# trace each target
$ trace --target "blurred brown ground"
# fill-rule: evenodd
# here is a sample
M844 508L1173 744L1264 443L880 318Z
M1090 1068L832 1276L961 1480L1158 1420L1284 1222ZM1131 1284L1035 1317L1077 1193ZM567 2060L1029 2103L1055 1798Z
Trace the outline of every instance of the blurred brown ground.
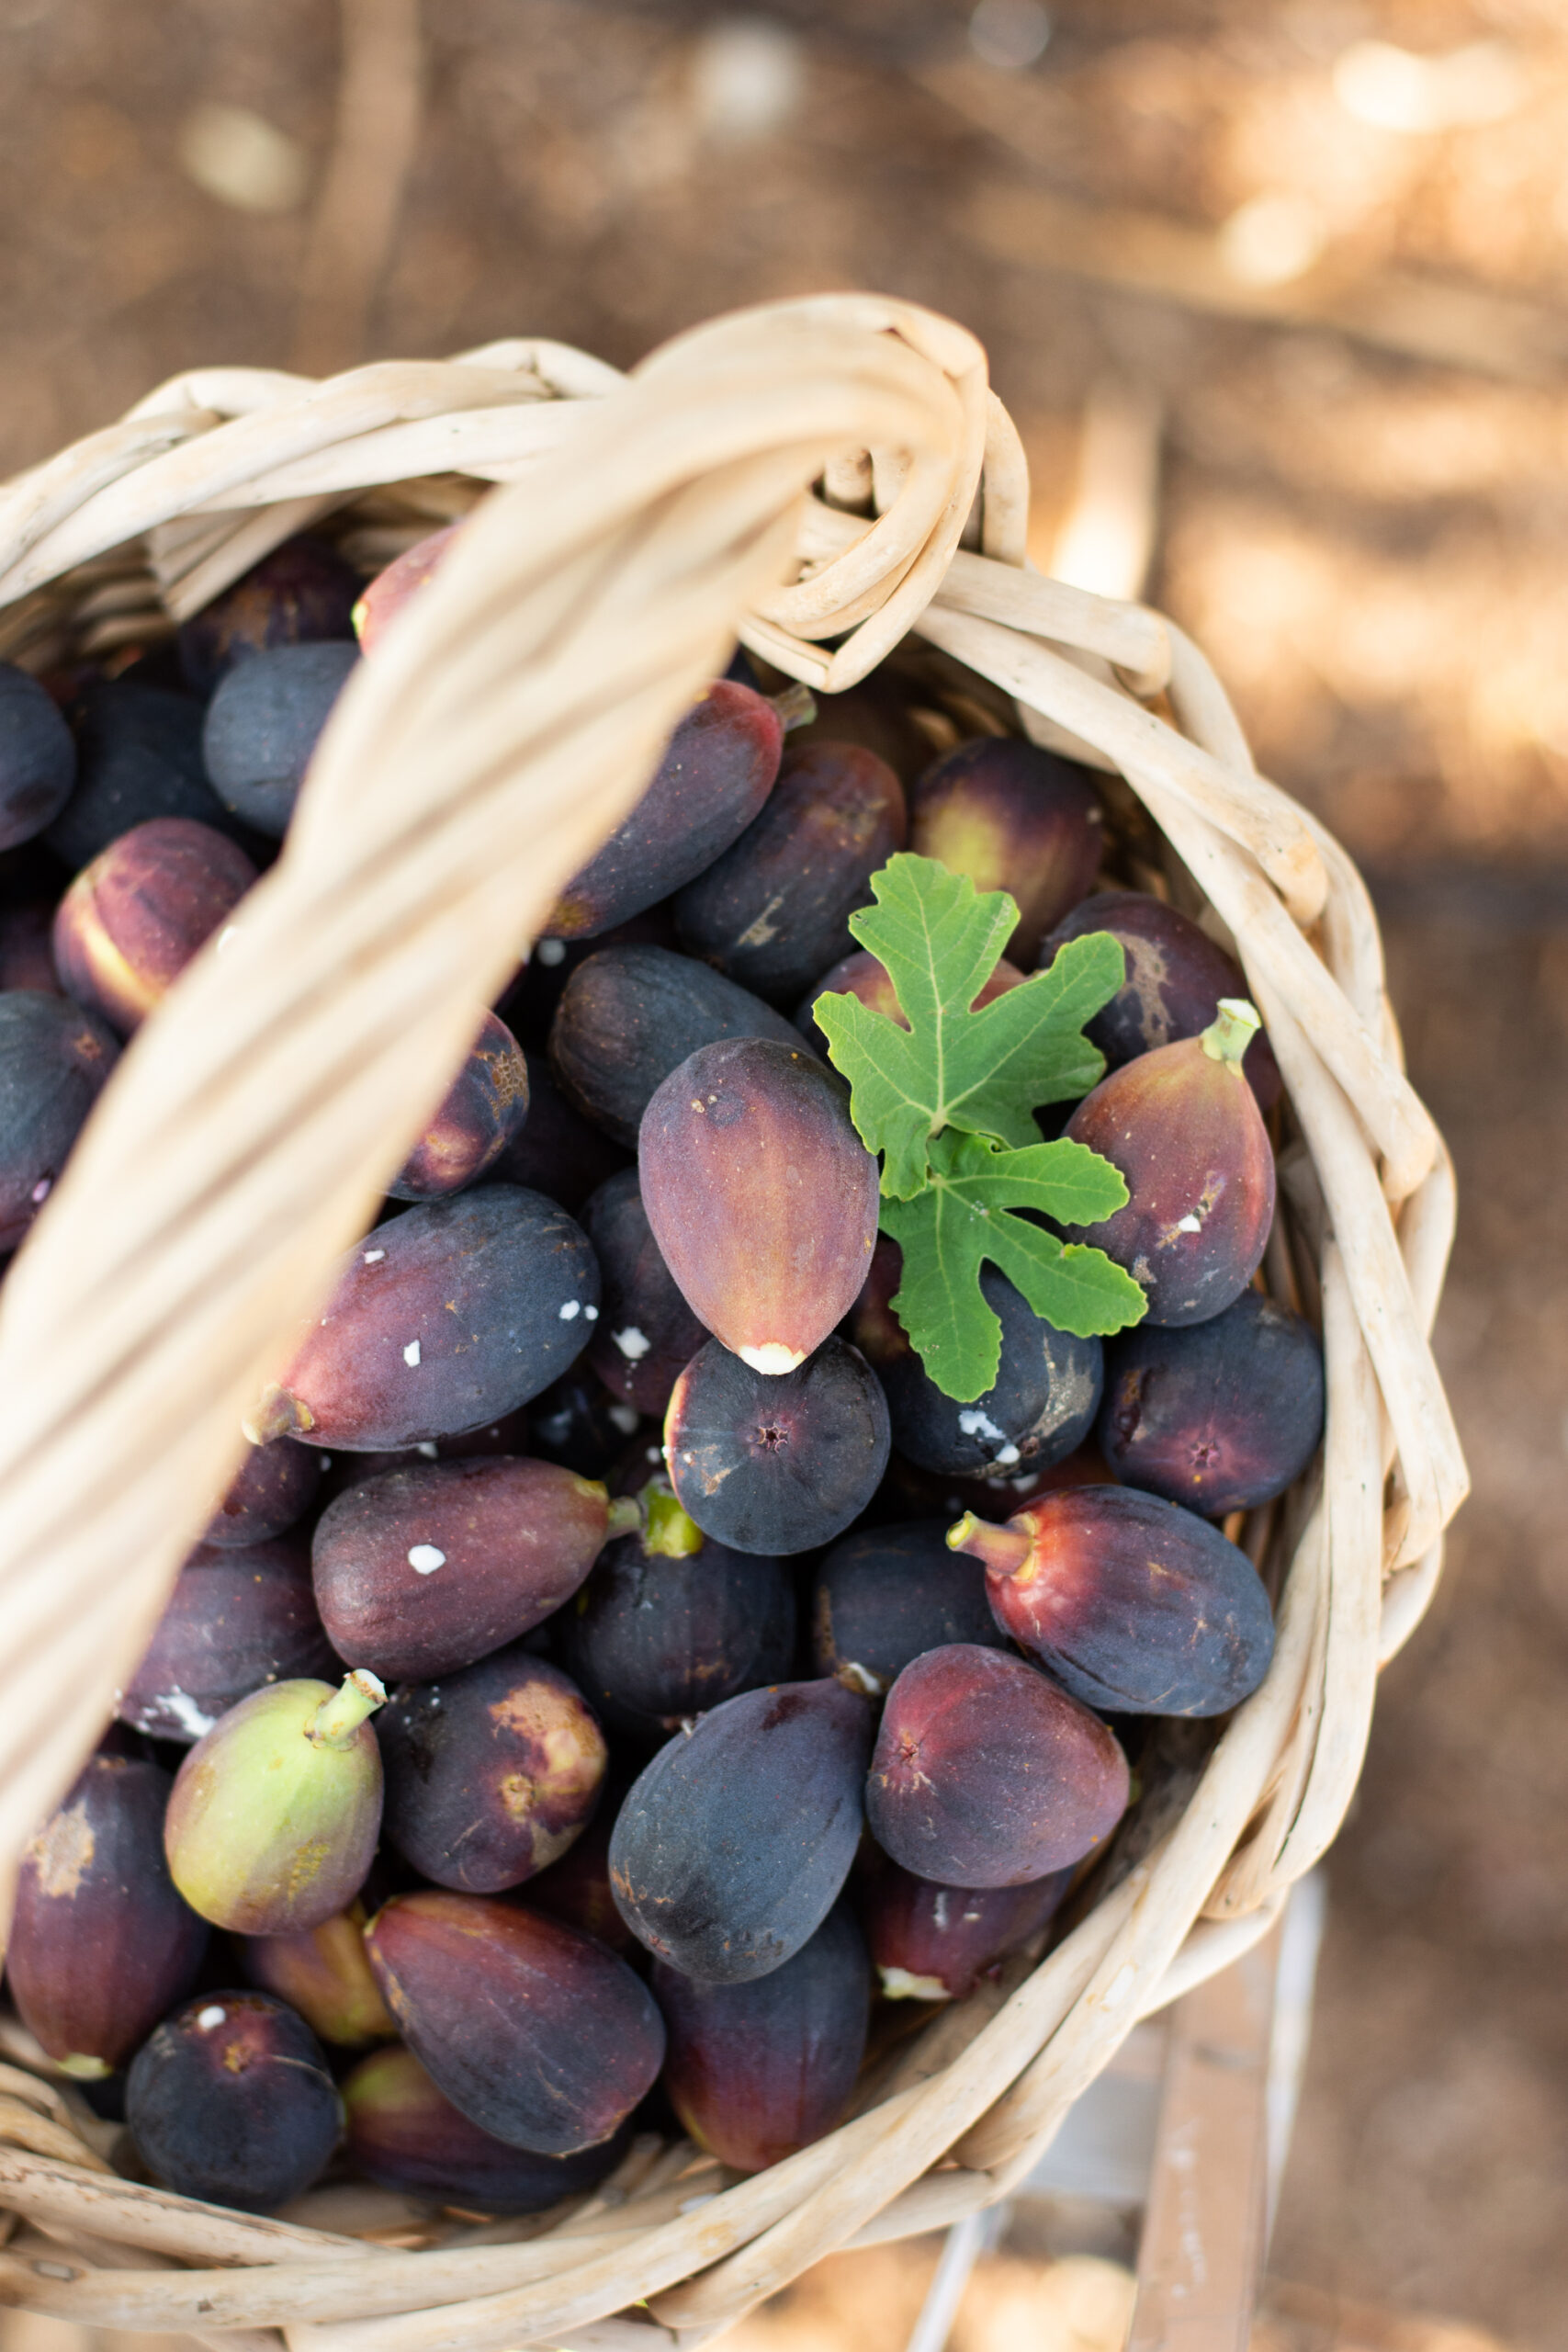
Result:
M1060 0L1038 60L1010 68L976 51L964 0L771 0L761 42L695 0L426 0L413 80L414 1L0 0L0 472L45 456L186 365L448 352L512 331L555 335L624 362L712 311L769 296L866 284L932 303L977 330L1033 458L1043 550L1073 490L1084 401L1110 379L1163 413L1161 522L1150 592L1200 637L1234 690L1264 765L1335 824L1374 879L1414 1071L1458 1155L1463 1222L1440 1338L1476 1480L1434 1617L1386 1678L1362 1796L1336 1853L1314 2044L1272 2260L1297 2293L1259 2333L1272 2352L1385 2340L1356 2305L1440 2313L1525 2346L1568 2347L1568 1244L1562 1213L1568 1148L1568 20L1557 0ZM892 2271L856 2301L846 2270L835 2290L861 2352L894 2343ZM1029 40L1016 0L990 0L982 47ZM815 2288L802 2341L837 2341L831 2300ZM345 35L358 98L339 108ZM1003 2337L1049 2340L1016 2313ZM919 2252L897 2275L918 2295Z

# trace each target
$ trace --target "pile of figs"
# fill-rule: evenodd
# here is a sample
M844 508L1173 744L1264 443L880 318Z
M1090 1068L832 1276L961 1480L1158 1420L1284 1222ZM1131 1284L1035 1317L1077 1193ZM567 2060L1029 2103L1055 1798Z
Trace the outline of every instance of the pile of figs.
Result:
M1169 900L1128 795L1022 739L911 652L850 694L812 700L739 657L682 719L635 812L569 887L312 1324L246 1419L247 1457L210 1516L94 1757L26 1853L6 1962L10 2001L44 2055L118 2121L126 2167L194 2198L275 2211L332 2173L484 2217L541 2210L603 2179L638 2128L681 2129L739 2174L774 2165L850 2111L867 2051L1045 1940L1089 1900L1161 1717L1222 1717L1256 1690L1270 1660L1273 1613L1257 1567L1270 1508L1319 1447L1325 1387L1315 1331L1259 1277L1274 1212L1280 1078L1232 955ZM0 666L0 1250L22 1242L125 1042L273 858L334 698L441 561L441 533L366 585L330 544L288 542L164 645L40 679ZM1116 1163L1128 1204L1086 1233L1144 1287L1145 1319L1109 1343L1053 1329L994 1267L982 1282L1003 1334L996 1385L962 1405L931 1380L893 1311L900 1254L878 1231L879 1181L812 1012L823 989L848 989L902 1021L890 977L846 928L889 854L906 846L1014 897L1021 917L990 996L1096 931L1121 943L1126 980L1089 1030L1107 1073L1077 1106L1040 1119Z

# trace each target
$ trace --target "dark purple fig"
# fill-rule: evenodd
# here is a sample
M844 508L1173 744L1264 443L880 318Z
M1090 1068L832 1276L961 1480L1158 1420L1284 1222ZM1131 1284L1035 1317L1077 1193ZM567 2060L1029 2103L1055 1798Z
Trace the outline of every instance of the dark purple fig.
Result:
M908 820L902 786L893 770L874 752L852 744L821 741L786 751L769 799L739 839L675 896L676 928L687 948L761 997L793 1002L820 970L852 945L847 917L871 901L870 878L905 842Z
M1001 1521L1041 1495L1070 1487L1116 1483L1093 1442L1088 1441L1062 1462L1012 1477L980 1479L944 1477L920 1469L895 1451L874 1506L877 1524L886 1524L912 1517L932 1518L946 1523L966 1509L982 1520Z
M814 1007L818 998L827 993L849 993L906 1030L909 1025L886 967L870 951L859 950L844 956L809 988L795 1013L795 1023L815 1050L826 1057L828 1050L827 1041L815 1021ZM973 1009L978 1010L1020 983L1028 976L1004 958L999 960L974 1000Z
M256 868L238 844L214 829L185 818L159 818L118 836L71 884L55 916L53 941L57 969L69 996L96 1012L123 1034L130 1034L152 1011L209 938L220 930L257 876Z
M310 537L299 537L281 544L179 628L180 666L193 692L206 696L238 662L277 647L351 637L352 613L361 584L358 575L330 548Z
M872 1500L888 1462L888 1410L876 1377L855 1349L831 1337L797 1368L774 1376L754 1370L715 1340L708 1342L676 1381L665 1422L669 1475L682 1508L705 1534L741 1552L786 1555L818 1547L841 1534Z
M834 1676L851 1689L880 1698L914 1658L937 1646L958 1642L1005 1646L992 1619L984 1576L971 1561L955 1559L938 1520L882 1526L849 1536L828 1554L818 1575L813 1600L814 1657L818 1673Z
M1200 1036L1163 1046L1111 1072L1074 1111L1064 1134L1111 1159L1124 1178L1130 1196L1125 1206L1100 1224L1066 1228L1070 1239L1101 1248L1143 1286L1147 1299L1147 1321L1157 1326L1196 1325L1223 1311L1246 1288L1264 1254L1275 1206L1275 1167L1267 1130L1240 1064L1258 1016L1245 1001L1224 1000L1217 1021Z
M641 1414L663 1417L676 1377L710 1336L686 1304L660 1251L643 1206L637 1171L627 1169L599 1188L583 1209L582 1222L602 1270L601 1313L587 1351L590 1365L612 1395Z
M626 1165L626 1155L570 1105L555 1085L544 1057L530 1051L525 1055L528 1086L528 1114L524 1125L498 1157L491 1177L541 1193L575 1216L596 1188Z
M594 936L654 904L711 865L743 831L769 795L778 770L785 724L797 710L810 710L810 701L796 688L775 703L734 682L720 680L707 686L674 731L659 766L637 803L589 863L571 879L542 929L543 935L563 938Z
M1041 940L1094 886L1104 847L1104 812L1088 770L1044 749L1010 737L981 737L960 743L925 770L910 799L910 848L970 878L979 891L1009 890L1019 907L1019 920L1009 951L1025 969L1032 965Z
M417 1202L445 1197L470 1184L492 1170L509 1142L521 1131L529 1110L527 1069L523 1051L503 1023L491 1012L456 1080L388 1192L389 1198Z
M762 1039L740 1039L701 1047L660 1084L644 1114L639 1141L639 1183L649 1225L671 1274L694 1312L724 1345L760 1374L794 1372L849 1311L864 1281L877 1231L878 1168L851 1124L842 1083L803 1048Z
M154 1738L193 1744L243 1699L269 1685L305 1677L334 1677L340 1662L320 1622L311 1588L308 1555L301 1541L274 1540L243 1547L200 1545L185 1563L147 1651L116 1699L118 1720Z
M21 1859L6 1965L11 1994L23 2022L50 2056L80 2079L100 2078L124 2065L157 2022L196 1981L209 1931L175 1890L163 1853L163 1823L173 1781L155 1764L102 1753L90 1759L62 1804L30 1840Z
M399 611L434 577L461 526L455 522L415 541L372 579L358 596L352 612L352 624L362 650L368 653Z
M559 1860L528 1882L527 1900L529 1910L543 1913L593 1937L617 1952L642 1958L641 1948L615 1907L609 1874L609 1844L626 1785L623 1778L607 1788L592 1820Z
M480 1425L530 1400L575 1359L598 1316L599 1272L582 1231L553 1201L514 1186L492 1182L449 1199L421 1204L379 1225L341 1260L337 1287L281 1380L267 1390L244 1430L254 1442L295 1434L315 1445L362 1452L401 1448Z
M576 1684L557 1668L512 1646L437 1682L404 1685L395 1692L376 1725L386 1775L385 1835L414 1870L436 1885L490 1894L521 1883L561 1856L593 1815L604 1781L608 1754L599 1724Z
M577 966L564 990L550 1033L549 1056L553 1075L570 1103L619 1143L636 1151L642 1115L662 1081L699 1048L730 1038L765 1037L799 1051L800 1038L790 1022L748 989L686 956L655 945L606 946Z
M324 1510L314 1533L312 1554L317 1603L338 1652L390 1680L423 1680L461 1668L529 1631L566 1601L581 1583L606 1539L608 1498L604 1487L554 1464L502 1456L480 1455L383 1472L344 1492Z
M568 2156L607 2141L649 2089L662 2064L666 2033L652 1997L627 1963L591 1937L524 1906L480 1896L433 1891L397 1896L381 1909L367 1932L367 1947L386 1998L410 2046L448 2099L472 2122L510 2146L550 2156Z
M884 1861L872 1876L860 1905L862 1924L885 1997L936 2001L966 1996L997 1962L1044 1926L1059 1905L1074 1876L1070 1867L1031 1882L980 1888L944 1885Z
M769 1974L798 1951L825 1919L848 1876L861 1836L863 1782L874 1720L869 1703L826 1679L755 1690L725 1702L660 1749L636 1781L618 1815L610 1847L611 1884L621 1915L648 1950L703 1983L739 1984Z
M1057 1491L1028 1504L1004 1525L986 1525L968 1514L949 1532L949 1543L986 1563L991 1606L1000 1627L1042 1661L1066 1688L1087 1703L1120 1713L1206 1716L1226 1712L1258 1686L1273 1654L1273 1623L1267 1594L1249 1559L1207 1521L1156 1496L1111 1485Z
M681 2123L697 2144L736 2171L759 2172L824 2136L840 2119L856 2079L865 2046L871 1981L864 1941L847 1907L840 1902L802 1948L762 1979L720 1984L697 1982L659 1960L650 1979L670 2035L663 2083Z
M34 838L55 820L72 793L76 773L76 752L69 728L46 688L35 678L9 662L0 662L0 852Z
M881 672L874 672L856 685L834 694L814 693L815 717L791 730L791 747L825 741L860 745L886 763L905 786L912 786L931 759L931 742L910 713L908 695L901 683Z
M1112 1471L1122 1481L1214 1519L1267 1501L1292 1484L1309 1464L1321 1440L1325 1412L1324 1363L1318 1338L1301 1318L1250 1286L1223 1313L1196 1327L1172 1330L1144 1326L1122 1335L1111 1347L1098 1438Z
M635 1409L611 1397L585 1361L581 1362L533 1401L530 1410L534 1451L547 1459L590 1479L604 1478L624 1452L627 1439L636 1435L640 1419Z
M1166 1044L1199 1035L1215 1020L1222 998L1245 999L1247 985L1241 966L1187 916L1162 900L1140 892L1111 889L1085 899L1052 932L1040 949L1039 968L1048 968L1062 946L1071 940L1103 932L1117 939L1123 950L1126 978L1108 1004L1084 1026L1086 1034L1113 1069ZM1242 1066L1263 1111L1269 1109L1280 1094L1280 1076L1266 1035L1259 1030L1246 1051Z
M196 1744L180 1765L164 1822L164 1848L174 1882L191 1906L211 1923L248 1936L289 1934L318 1925L349 1905L362 1888L375 1852L382 1810L382 1770L376 1738L367 1718L387 1697L377 1678L359 1668L337 1690L313 1679L278 1683L243 1701Z
M0 908L0 991L35 990L53 995L63 995L54 964L52 949L53 902L40 899Z
M880 1848L905 1870L948 1885L998 1888L1040 1879L1080 1860L1110 1833L1129 1803L1129 1769L1118 1741L1100 1719L1032 1665L998 1649L964 1643L930 1650L903 1670L888 1695L864 1792L868 1824Z
M530 956L497 1002L496 1011L530 1050L546 1046L562 997L575 972L592 956L623 946L655 946L671 953L679 947L671 911L666 900L592 938L567 940L544 938L535 941Z
M649 1483L641 1496L642 1530L608 1545L571 1605L562 1610L554 1625L560 1659L613 1731L655 1744L682 1722L739 1693L787 1677L795 1658L795 1583L784 1560L739 1553L705 1537L661 1480Z
M619 2161L625 2150L617 2137L568 2158L535 2154L506 2144L474 2124L445 2097L410 2049L398 2044L363 2058L343 2085L349 2158L356 2171L379 2186L408 2196L492 2214L533 2213L590 2188Z
M243 1939L240 1944L243 1962L249 1981L288 2004L325 2043L350 2049L396 2036L397 2027L384 2003L364 1948L367 1910L358 1901L312 1928L293 1934Z
M264 650L233 666L221 680L208 710L203 731L203 753L209 777L224 805L260 833L278 841L286 833L315 747L336 702L360 659L353 642L322 641L280 646Z
M76 1137L118 1056L118 1043L106 1023L61 996L29 989L0 993L0 1252L17 1249L52 1191Z
M186 818L226 832L247 847L257 839L220 803L207 779L201 751L203 707L186 695L127 678L89 681L66 708L77 747L77 783L64 807L42 838L47 846L73 873L83 869L122 833L152 819Z
M126 2088L126 2119L138 2152L152 2177L175 2194L249 2211L269 2212L307 2190L325 2167L342 2132L343 2107L321 2049L307 2025L282 2003L259 1993L225 1991L198 1996L159 2025L131 2063Z
M270 1542L291 1528L322 1494L322 1459L319 1453L284 1439L265 1447L252 1447L234 1475L201 1539L203 1544L224 1549L248 1547Z

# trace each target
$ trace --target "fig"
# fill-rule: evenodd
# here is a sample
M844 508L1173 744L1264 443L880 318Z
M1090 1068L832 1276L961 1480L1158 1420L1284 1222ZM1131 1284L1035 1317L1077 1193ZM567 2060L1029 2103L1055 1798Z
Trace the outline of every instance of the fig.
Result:
M236 843L212 828L185 818L158 818L135 827L111 842L71 884L55 916L53 941L57 969L68 994L128 1035L152 1010L209 936L220 929L257 876L255 865Z
M662 1080L644 1115L639 1138L640 1189L650 1228L675 1281L699 1320L751 1369L769 1375L794 1372L847 1313L862 1288L877 1232L878 1168L851 1124L843 1083L806 1051L767 1039L739 1039L701 1047Z
M795 1602L793 1579L784 1560L744 1554L705 1538L675 1500L667 1480L654 1480L642 1491L642 1529L610 1544L555 1626L559 1657L611 1730L653 1744L688 1719L739 1693L789 1675L795 1656Z
M503 1148L491 1171L492 1178L544 1193L575 1217L594 1190L626 1165L626 1154L569 1104L554 1083L544 1057L527 1050L525 1055L528 1091L528 1111L525 1124Z
M76 750L69 727L43 684L10 662L0 662L0 852L34 838L55 820L71 795L76 774Z
M492 1013L487 1014L479 1036L449 1090L400 1172L386 1189L392 1199L418 1202L444 1197L463 1189L491 1170L527 1117L529 1106L527 1069L522 1049L504 1024Z
M760 2172L823 2136L840 2121L855 2082L865 2046L871 1984L865 1944L845 1904L839 1902L800 1951L763 1978L741 1983L703 1984L656 1960L650 1980L670 2035L663 2083L682 2126L701 2147L738 2172Z
M379 1911L367 1933L367 1948L384 1994L407 2041L444 2094L469 2120L510 2146L549 2156L569 2156L608 2141L649 2089L663 2062L665 2031L653 1998L627 1963L588 1935L517 1904L441 1890L396 1896Z
M871 901L870 878L905 842L908 821L902 787L892 769L873 752L850 743L820 741L785 752L772 794L739 840L675 895L676 925L685 947L762 998L793 1002L816 974L852 945L847 917Z
M570 2157L544 2156L507 2145L473 2123L444 2096L412 2052L400 2044L372 2052L360 2061L343 2085L347 2154L356 2171L381 2187L405 2195L499 2215L536 2212L591 2188L625 2154L620 2135Z
M76 1137L118 1057L120 1046L109 1027L96 1015L57 995L29 989L0 993L0 1251L17 1249L52 1191Z
M1240 1063L1259 1019L1246 1001L1225 999L1216 1020L1202 1035L1157 1048L1110 1073L1075 1109L1064 1133L1110 1159L1125 1178L1128 1204L1100 1224L1066 1228L1070 1239L1101 1248L1145 1289L1149 1324L1177 1327L1202 1322L1224 1310L1246 1288L1262 1258L1275 1211L1275 1168L1268 1133Z
M934 2001L961 1998L972 1992L997 1962L1047 1924L1065 1896L1074 1874L1070 1866L1033 1881L979 1888L950 1886L914 1874L886 1860L874 1871L861 1903L861 1920L884 1996Z
M587 1351L588 1363L612 1396L643 1414L663 1417L676 1377L709 1336L686 1304L659 1250L644 1208L636 1170L626 1170L595 1191L582 1211L582 1223L600 1265L602 1283L601 1313Z
M1006 1646L992 1619L984 1577L969 1560L955 1560L940 1521L928 1520L878 1527L851 1535L831 1549L818 1571L813 1596L813 1635L816 1669L871 1696L884 1695L906 1666L927 1650L955 1642Z
M767 1037L799 1051L800 1040L791 1022L746 989L686 956L652 944L606 946L577 966L566 986L550 1031L549 1056L553 1074L569 1102L622 1145L636 1151L642 1115L663 1080L698 1049L728 1038Z
M74 873L85 867L121 834L153 819L186 819L209 826L249 846L254 837L220 802L208 781L201 753L202 707L186 695L128 679L94 679L67 705L66 715L76 742L77 783L61 812L41 837L47 847Z
M352 625L362 650L368 653L397 614L436 572L461 525L456 522L416 540L367 584L352 610Z
M192 1745L242 1700L265 1687L300 1678L336 1676L340 1663L317 1615L306 1549L299 1541L275 1539L243 1546L199 1546L186 1561L145 1654L115 1701L118 1719L151 1737Z
M519 1884L562 1855L594 1813L604 1777L608 1752L599 1724L576 1684L557 1668L512 1646L437 1682L405 1685L394 1693L376 1725L386 1777L385 1835L414 1870L430 1882L462 1891L491 1894Z
M1044 1664L1067 1691L1089 1704L1121 1713L1206 1716L1229 1711L1261 1682L1273 1651L1273 1623L1265 1589L1247 1555L1205 1521L1157 1497L1117 1485L1060 1491L1039 1497L1001 1525L987 1525L968 1513L949 1531L949 1543L986 1563L990 1602L998 1626Z
M1325 1408L1322 1350L1316 1336L1301 1318L1251 1287L1219 1315L1198 1326L1175 1329L1141 1327L1122 1336L1112 1346L1099 1430L1100 1446L1117 1478L1213 1519L1258 1505L1284 1491L1304 1470L1321 1441Z
M910 803L910 848L970 878L980 892L1007 889L1019 906L1019 920L1008 951L1026 969L1032 965L1042 938L1092 888L1104 851L1104 812L1088 770L1050 752L1013 737L981 737L962 742L929 766L915 787Z
M866 1818L879 1847L905 1870L946 1885L1000 1888L1043 1878L1078 1860L1107 1837L1127 1806L1130 1782L1126 1757L1108 1726L1030 1663L991 1647L962 1642L930 1650L905 1667L888 1694L865 1788Z
M536 941L528 957L497 1002L496 1010L530 1050L546 1046L563 994L578 968L592 956L622 946L655 946L671 953L679 945L668 901L660 902L592 937L570 940L542 938Z
M739 837L764 802L777 775L785 725L814 707L804 689L793 688L773 702L739 684L721 679L706 687L675 729L658 768L637 805L592 859L569 883L542 933L558 938L590 937L655 904L707 866Z
M306 535L281 544L178 629L180 668L193 692L206 697L238 662L277 647L350 638L352 611L360 589L358 575L330 547Z
M367 1916L363 1902L357 1901L312 1928L293 1934L244 1939L240 1946L245 1973L253 1984L279 1998L299 2013L322 2042L348 2049L395 2037L397 2030L365 1953L364 1936Z
M1055 928L1040 948L1039 968L1048 968L1064 944L1092 933L1108 933L1122 945L1126 978L1104 1009L1085 1024L1085 1033L1113 1069L1166 1044L1199 1035L1216 1019L1222 998L1245 999L1247 984L1241 966L1186 915L1154 896L1130 890L1109 890L1087 898ZM1280 1073L1266 1035L1260 1029L1246 1050L1242 1067L1262 1110L1269 1110L1280 1095Z
M20 1860L6 1963L10 1991L23 2022L51 2057L78 2079L100 2078L124 2065L163 2016L191 1989L206 1950L209 1931L173 1886L163 1850L163 1822L173 1781L157 1764L101 1753L89 1759L63 1803L29 1841Z
M209 707L203 729L203 753L209 777L224 806L264 835L280 840L287 831L315 746L338 697L360 658L355 644L330 640L280 646L258 652L231 668L220 684Z
M688 1976L708 1984L742 1984L779 1969L814 1935L841 1891L856 1852L862 1827L862 1792L874 1721L869 1702L832 1680L777 1684L728 1699L660 1749L634 1784L618 1815L610 1847L611 1883L619 1912L644 1947Z
M585 1237L568 1215L543 1196L509 1184L490 1183L446 1200L423 1204L379 1225L341 1260L337 1287L280 1382L268 1388L244 1428L253 1443L294 1434L315 1445L361 1452L401 1448L475 1427L529 1401L574 1360L598 1315L599 1273Z
M159 2025L131 2063L126 2088L126 2119L138 2152L153 2177L176 2194L250 2211L270 2212L305 2191L323 2170L337 2143L343 2125L343 2106L323 2053L310 2028L284 2004L259 1993L222 1991L199 1995Z
M358 1668L335 1690L324 1681L304 1679L278 1683L241 1702L193 1747L179 1767L165 1818L164 1847L173 1881L195 1911L216 1925L250 1936L288 1934L318 1925L350 1904L364 1883L377 1844L382 1810L382 1768L369 1716L387 1696L377 1678Z
M554 1464L506 1456L478 1455L382 1472L342 1493L321 1516L311 1544L316 1601L338 1652L390 1680L424 1680L462 1668L531 1630L570 1598L586 1577L606 1537L608 1500L604 1487Z
M55 995L62 994L53 960L52 944L53 903L50 901L29 901L0 908L0 991L35 990Z
M627 1784L622 1778L607 1787L592 1819L562 1857L527 1883L527 1906L584 1931L620 1954L642 1956L640 1948L615 1906L609 1876L608 1846Z
M888 1410L876 1377L855 1349L830 1337L799 1368L774 1376L755 1370L713 1340L694 1357L675 1384L664 1428L670 1478L682 1508L706 1535L740 1552L790 1555L833 1541L871 1502L888 1462Z
M814 1007L820 995L848 992L906 1030L910 1025L899 1001L892 978L878 957L864 950L856 950L832 966L807 990L795 1014L795 1024L816 1051L826 1057L829 1050L826 1039L814 1019ZM974 1000L972 1010L980 1009L1022 981L1028 976L1002 957Z
M225 1549L248 1547L272 1541L290 1529L318 1498L321 1491L322 1458L318 1453L284 1439L265 1447L252 1447L234 1475L201 1539L204 1544Z

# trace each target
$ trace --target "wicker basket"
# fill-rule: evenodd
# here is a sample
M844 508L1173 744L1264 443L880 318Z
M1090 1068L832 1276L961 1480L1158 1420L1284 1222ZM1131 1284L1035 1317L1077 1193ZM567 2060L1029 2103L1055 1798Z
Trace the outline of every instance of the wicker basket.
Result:
M248 369L191 373L0 494L0 651L35 665L137 640L192 612L287 535L320 524L370 565L489 495L435 581L353 681L327 730L284 855L131 1046L4 1289L0 1332L0 1851L12 1857L89 1748L240 1446L239 1418L365 1221L563 882L626 811L683 707L741 639L780 670L833 690L892 654L1095 763L1172 895L1237 947L1288 1089L1269 1287L1322 1317L1329 1404L1322 1465L1243 1535L1278 1595L1279 1643L1267 1682L1224 1726L1169 1726L1165 1758L1055 1948L942 2013L867 2076L855 2117L828 2139L749 2180L648 2137L594 2196L541 2218L491 2227L329 2188L288 2224L190 2203L111 2173L106 2132L45 2066L0 2068L0 2202L18 2217L0 2264L3 2300L86 2324L239 2338L282 2326L299 2352L696 2343L833 2248L942 2226L1005 2194L1134 2023L1254 1942L1338 1828L1360 1767L1377 1674L1426 1608L1466 1472L1427 1343L1453 1226L1450 1162L1402 1069L1371 903L1350 860L1312 817L1258 775L1214 673L1168 620L1042 579L1023 567L1027 469L974 338L930 312L872 297L829 297L734 315L669 344L628 378L561 345L506 342L449 362L373 366L322 384Z

